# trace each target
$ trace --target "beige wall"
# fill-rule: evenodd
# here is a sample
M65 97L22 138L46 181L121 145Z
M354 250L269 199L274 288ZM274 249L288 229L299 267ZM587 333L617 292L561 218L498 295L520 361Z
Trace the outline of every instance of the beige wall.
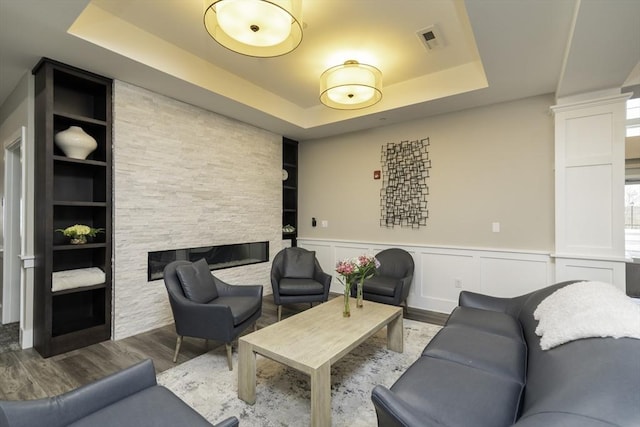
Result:
M625 159L636 159L640 158L640 136L636 137L627 137L625 140Z
M548 109L555 102L551 94L484 107L328 138L301 142L299 153L300 174L299 191L299 235L304 238L339 239L372 242L418 244L479 248L519 249L553 251L554 240L553 121ZM383 180L373 180L373 171L382 169L380 158L382 146L387 143L418 139L430 137L429 155L432 162L428 184L430 191L428 198L429 219L426 226L419 229L380 227L380 191ZM501 233L492 233L492 222L501 223ZM318 219L318 227L311 228L311 217ZM321 228L321 220L328 220L328 228Z

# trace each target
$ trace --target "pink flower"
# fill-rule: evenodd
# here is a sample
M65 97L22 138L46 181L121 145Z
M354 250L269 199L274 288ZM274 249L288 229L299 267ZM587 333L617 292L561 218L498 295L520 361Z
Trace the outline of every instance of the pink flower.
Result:
M336 272L340 274L341 275L346 276L350 275L354 273L356 269L356 267L351 260L345 260L347 259L340 261L339 261L336 266Z
M352 283L356 281L361 281L370 277L374 274L374 270L380 266L379 261L373 256L365 255L361 255L352 259L346 259L339 261L336 265L336 271L339 275L343 276L345 285Z

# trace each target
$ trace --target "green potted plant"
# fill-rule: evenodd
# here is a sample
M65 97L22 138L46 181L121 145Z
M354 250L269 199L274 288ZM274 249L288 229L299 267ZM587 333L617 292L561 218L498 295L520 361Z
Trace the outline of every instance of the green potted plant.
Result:
M103 233L105 228L95 228L85 225L80 224L76 224L63 229L57 229L56 232L62 232L64 236L70 237L70 244L83 244L87 243L87 237L95 237L99 233Z

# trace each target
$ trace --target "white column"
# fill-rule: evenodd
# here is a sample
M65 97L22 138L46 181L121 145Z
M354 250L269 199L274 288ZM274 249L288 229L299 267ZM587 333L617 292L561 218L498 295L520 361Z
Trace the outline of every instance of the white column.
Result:
M561 103L551 108L555 115L555 235L556 281L579 279L605 281L625 290L624 205L624 139L625 105L630 94L617 94L591 99L583 95L580 100Z

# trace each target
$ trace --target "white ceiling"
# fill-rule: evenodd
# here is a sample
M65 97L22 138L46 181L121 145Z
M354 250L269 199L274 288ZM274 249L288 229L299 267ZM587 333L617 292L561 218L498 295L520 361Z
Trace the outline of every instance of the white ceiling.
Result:
M202 25L203 0L0 0L0 105L22 77L44 56L110 77L119 79L301 141L539 94L554 93L559 97L621 87L640 58L640 0L303 0L304 39L296 51L277 58L251 58L228 51L210 38ZM323 106L318 99L318 77L327 68L352 58L379 67L384 74L383 100L371 108L355 111L336 111ZM415 32L435 24L440 33L443 48L427 51Z

